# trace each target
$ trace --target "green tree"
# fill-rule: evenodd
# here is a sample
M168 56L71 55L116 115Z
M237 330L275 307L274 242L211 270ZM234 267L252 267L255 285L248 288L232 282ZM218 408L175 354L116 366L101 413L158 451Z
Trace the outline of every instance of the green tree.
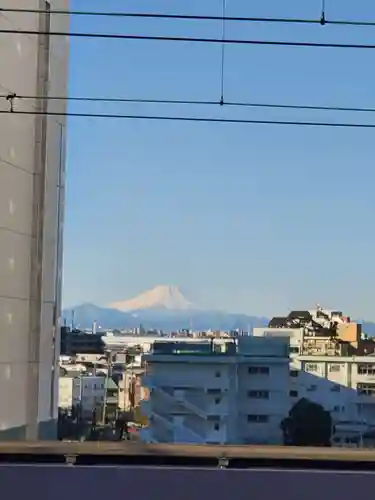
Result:
M292 446L315 446L319 447L324 446L326 447L331 446L331 437L334 430L331 416L329 412L325 410L321 405L312 402L306 398L302 398L292 407L287 418L281 422L281 428L283 432L284 444Z

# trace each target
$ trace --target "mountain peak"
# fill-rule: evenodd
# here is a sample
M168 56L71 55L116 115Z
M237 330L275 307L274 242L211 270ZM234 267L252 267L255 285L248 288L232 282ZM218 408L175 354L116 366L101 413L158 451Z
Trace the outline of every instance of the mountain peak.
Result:
M158 285L152 289L141 294L129 300L119 301L110 304L109 307L123 311L133 311L149 309L187 310L195 308L194 307L193 303L188 300L181 292L177 286L169 285Z

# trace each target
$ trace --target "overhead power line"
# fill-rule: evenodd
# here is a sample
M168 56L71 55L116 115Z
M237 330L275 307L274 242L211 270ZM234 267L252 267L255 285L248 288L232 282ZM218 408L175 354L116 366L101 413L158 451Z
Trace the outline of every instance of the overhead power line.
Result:
M49 96L45 97L41 96L19 95L0 95L0 98L7 99L35 100L60 101L112 103L149 104L174 105L220 106L222 101L196 100L160 99L126 98L118 97L119 98L80 96ZM223 105L229 107L269 108L274 109L306 110L340 112L352 112L375 113L375 108L365 107L349 107L335 106L313 105L284 104L282 103L270 103L231 101L225 101Z
M48 116L85 118L108 119L135 120L160 121L171 121L190 122L213 123L243 124L296 126L309 127L349 128L375 129L375 123L325 122L321 122L273 120L240 119L199 117L175 116L132 115L120 114L84 113L67 112L65 113L51 112L23 111L14 110L13 112L4 110L0 110L0 114L19 115Z
M52 9L48 11L45 10L35 9L0 8L0 12L7 13L32 13L41 14L46 13L56 15L82 16L124 18L139 18L177 20L206 21L224 21L222 16L202 15L169 14L157 13L126 12L104 11L86 11L68 10ZM326 25L326 24L346 26L362 26L375 27L375 21L349 20L330 20L324 19L323 23L321 19L289 18L257 17L237 16L225 16L224 20L232 22L278 23L291 24L315 24Z
M87 38L112 39L131 40L157 41L178 42L205 43L211 44L252 45L275 46L305 47L328 48L359 49L375 49L375 44L356 44L308 42L280 41L262 40L236 39L207 38L189 37L165 36L135 35L121 34L99 33L75 32L45 31L24 30L0 30L0 34L14 34L33 35L56 36Z

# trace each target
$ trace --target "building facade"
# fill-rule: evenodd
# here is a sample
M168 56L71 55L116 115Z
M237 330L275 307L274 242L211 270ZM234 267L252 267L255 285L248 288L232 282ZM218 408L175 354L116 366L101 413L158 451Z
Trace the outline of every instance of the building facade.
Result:
M93 416L93 412L96 411L98 418L101 418L106 395L106 378L97 376L87 376L83 375L78 377L60 377L59 382L59 407L63 410L71 410L74 408L80 408L80 415L85 420L91 420Z
M8 0L1 3L1 8L40 9L43 13L0 12L0 28L11 32L0 34L0 94L9 98L0 98L0 119L0 398L8 404L0 404L0 439L33 439L53 438L56 434L56 425L58 402L58 387L59 323L61 295L62 237L64 195L64 177L66 125L64 116L45 116L46 111L65 113L65 101L48 101L42 98L48 95L66 96L67 90L68 41L66 37L48 36L49 31L68 31L69 16L59 16L48 13L51 9L68 9L68 0ZM17 30L40 31L37 35L21 35ZM22 99L16 96L31 96ZM31 114L17 114L17 111ZM12 397L16 391L19 397Z
M119 409L122 411L129 411L139 406L143 400L147 400L149 397L149 392L148 388L142 386L142 379L144 370L142 369L125 370L118 382L119 392Z
M145 441L156 442L223 444L276 444L282 441L280 423L289 410L289 352L287 339L269 339L242 337L237 343L217 344L213 341L204 343L168 342L155 342L152 353L145 356L146 370L143 383L149 388L150 394L149 400L141 403L142 413L148 416L149 426L142 436Z
M352 442L359 443L371 435L368 445L375 446L375 361L372 342L363 338L360 326L338 311L328 311L318 307L314 311L294 311L286 318L273 318L267 328L255 328L253 332L254 336L266 338L289 338L290 348L290 408L301 398L306 398L323 406L331 415L335 424L336 434L332 437L335 444L344 446Z

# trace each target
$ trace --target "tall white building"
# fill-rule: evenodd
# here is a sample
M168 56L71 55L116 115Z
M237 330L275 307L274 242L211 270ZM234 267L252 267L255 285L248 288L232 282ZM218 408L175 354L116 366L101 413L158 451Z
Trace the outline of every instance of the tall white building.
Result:
M0 29L14 32L0 34L0 94L9 96L8 100L0 97L0 110L8 112L0 115L0 402L0 439L41 439L54 437L57 408L59 337L57 328L60 314L61 290L62 232L64 189L65 139L66 133L64 116L43 116L44 111L65 112L65 101L45 101L44 95L65 96L67 92L67 75L68 43L65 37L48 36L49 31L68 31L69 16L57 16L46 13L12 13L0 12ZM3 0L1 8L39 9L45 11L52 9L68 9L68 0ZM17 30L39 31L44 34L34 35L18 34ZM31 114L10 113L11 105L15 111L23 111ZM15 96L32 96L32 99L11 97ZM35 116L34 111L43 113Z
M218 344L209 341L205 343L167 342L155 342L152 353L144 357L146 362L146 375L142 383L150 389L150 399L142 404L142 411L148 415L150 425L143 439L154 442L199 443L236 443L240 444L253 443L265 444L282 442L280 423L289 410L289 356L288 341L284 339L268 339L245 337L239 339L238 343Z

